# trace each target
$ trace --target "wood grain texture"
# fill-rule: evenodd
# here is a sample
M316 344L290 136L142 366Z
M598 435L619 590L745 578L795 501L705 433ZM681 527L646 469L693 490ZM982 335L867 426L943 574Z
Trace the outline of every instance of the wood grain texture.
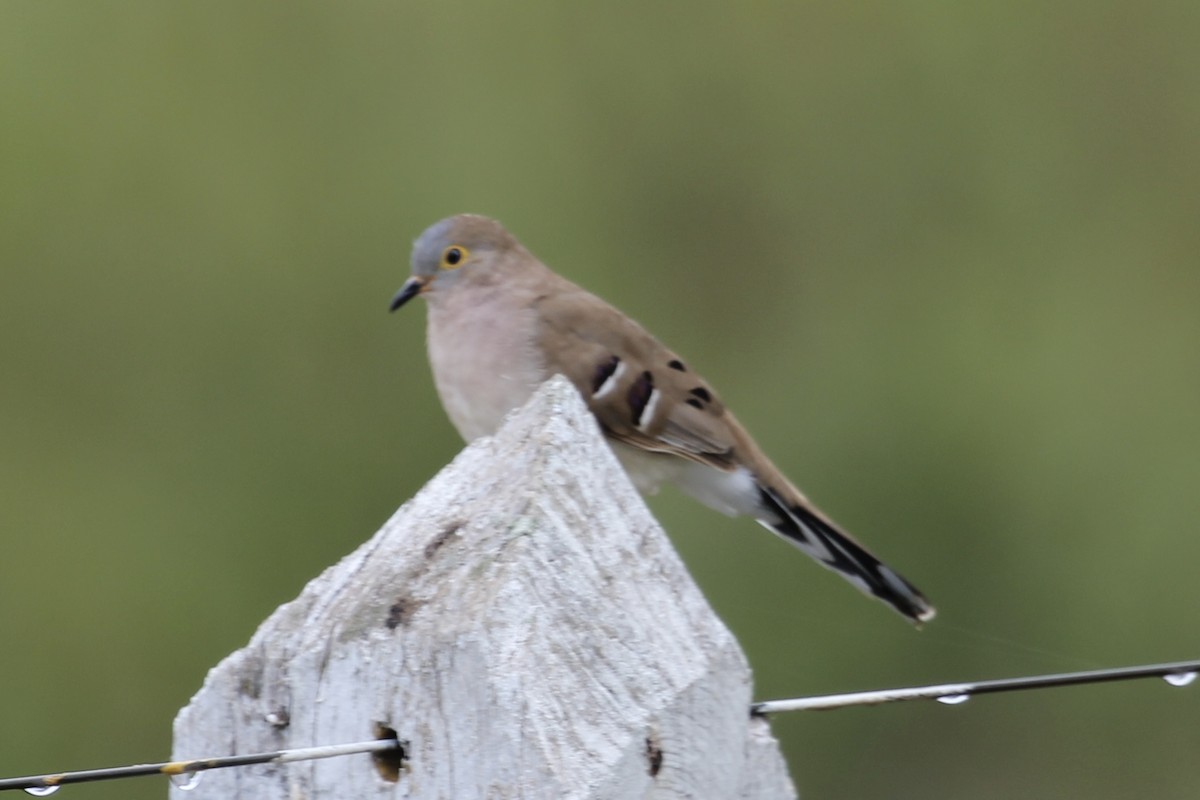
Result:
M371 739L380 723L407 742L408 762L397 783L383 779L368 756L210 772L193 792L171 791L176 798L529 798L595 800L639 798L795 798L782 757L765 721L750 719L751 674L735 639L714 614L605 444L574 388L561 377L550 382L494 436L474 442L360 548L326 571L263 623L247 646L219 663L175 723L174 758L251 752Z

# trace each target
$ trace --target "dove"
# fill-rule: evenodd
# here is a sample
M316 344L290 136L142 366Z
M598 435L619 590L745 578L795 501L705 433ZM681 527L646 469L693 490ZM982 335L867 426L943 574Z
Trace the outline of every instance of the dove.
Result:
M683 358L618 309L549 269L495 219L464 213L434 223L416 239L412 253L412 273L390 302L393 312L418 295L427 301L427 348L436 389L449 419L467 442L496 432L508 413L522 406L541 384L558 373L568 378L579 392L634 485L647 495L670 483L705 505L728 515L747 515L917 625L933 618L936 611L919 590L876 557L820 510L779 471L708 383Z

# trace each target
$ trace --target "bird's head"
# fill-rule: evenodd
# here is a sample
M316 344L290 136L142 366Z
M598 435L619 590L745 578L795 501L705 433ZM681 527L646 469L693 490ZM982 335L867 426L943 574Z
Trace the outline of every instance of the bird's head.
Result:
M430 226L415 241L412 253L412 275L391 300L390 310L394 311L419 294L432 297L447 291L459 282L486 280L502 254L518 246L515 240L499 222L483 216L463 214L444 219Z

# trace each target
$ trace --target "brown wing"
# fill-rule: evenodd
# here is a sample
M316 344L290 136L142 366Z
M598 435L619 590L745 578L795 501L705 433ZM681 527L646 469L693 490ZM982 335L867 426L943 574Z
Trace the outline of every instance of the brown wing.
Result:
M540 322L539 343L546 359L548 372L564 374L573 382L608 435L633 446L652 451L671 453L726 470L733 469L734 449L739 439L737 428L714 391L677 356L635 322L590 293L568 283L568 287L537 299L537 307Z
M728 471L744 468L753 476L761 507L756 518L830 569L836 570L861 590L880 599L917 624L931 619L936 611L915 587L884 564L815 507L770 463L703 380L691 372L683 361L632 320L583 290L568 284L569 288L542 296L538 301L540 343L549 371L564 374L575 384L605 431L617 440L652 451L670 453ZM702 490L694 496L708 503Z

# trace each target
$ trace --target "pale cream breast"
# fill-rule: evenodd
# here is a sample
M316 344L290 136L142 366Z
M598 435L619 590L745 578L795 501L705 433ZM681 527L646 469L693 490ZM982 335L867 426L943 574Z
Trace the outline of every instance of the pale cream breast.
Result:
M449 418L466 442L494 433L509 412L523 405L546 378L544 360L534 349L536 316L527 304L521 308L493 286L476 287L463 285L443 297L430 298L428 320L428 347L436 387Z

